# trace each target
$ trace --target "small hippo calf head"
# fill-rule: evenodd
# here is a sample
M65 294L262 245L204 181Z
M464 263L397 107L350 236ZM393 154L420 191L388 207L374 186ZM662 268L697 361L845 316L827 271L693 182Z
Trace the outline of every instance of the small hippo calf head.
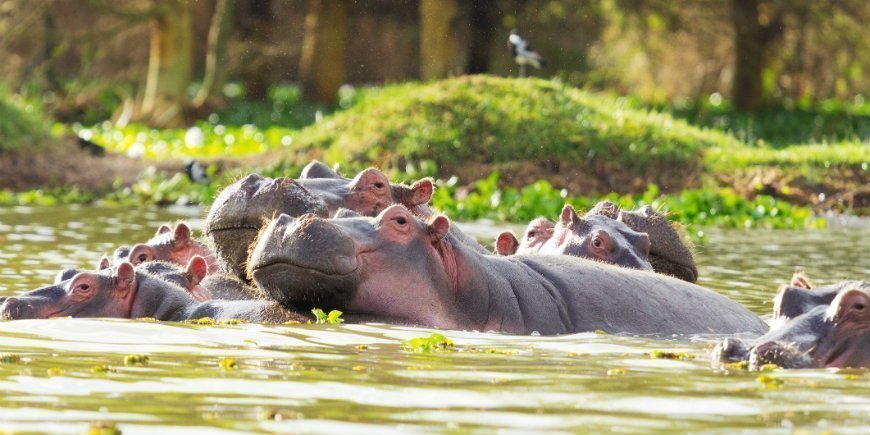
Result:
M123 261L117 267L96 272L79 272L70 279L54 285L35 290L19 296L7 298L0 308L0 318L7 320L24 319L42 319L54 317L108 317L129 318L137 288L136 274L132 264Z
M179 222L172 229L167 225L161 225L154 237L144 243L137 244L130 249L126 260L137 266L146 262L163 261L175 264L179 266L185 266L195 256L200 256L204 258L213 258L210 248L201 242L196 240L192 236L190 227L183 222ZM212 264L211 268L213 272L217 270L217 266Z
M539 254L560 254L595 259L620 266L652 271L652 267L648 261L650 245L650 240L647 234L634 231L622 222L600 215L588 215L581 218L569 204L564 206L559 221L554 228L552 237L540 247Z
M525 231L522 240L517 240L513 233L507 231L500 233L496 240L496 251L498 255L531 254L538 253L542 245L552 237L555 224L547 218L536 218L530 222Z

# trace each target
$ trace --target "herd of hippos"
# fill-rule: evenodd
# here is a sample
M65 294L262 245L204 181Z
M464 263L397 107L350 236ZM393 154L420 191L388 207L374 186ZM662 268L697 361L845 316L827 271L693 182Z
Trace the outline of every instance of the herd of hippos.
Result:
M166 321L208 318L275 323L310 320L311 308L343 310L347 322L371 321L454 329L549 335L602 330L608 333L673 338L703 335L720 337L712 357L714 364L744 362L753 368L772 363L785 368L824 367L870 367L870 281L847 281L815 289L805 276L798 274L775 297L772 327L741 305L713 291L694 284L699 275L691 252L667 218L649 207L629 212L604 201L582 216L567 204L556 222L541 218L531 222L520 241L509 231L498 235L493 254L427 205L435 188L428 178L409 185L391 183L383 172L370 167L349 180L319 161L308 164L298 178L264 178L253 173L226 188L217 197L208 214L202 238L194 238L187 224L161 225L153 238L141 244L120 247L94 271L62 270L54 284L0 300L0 318L7 320L61 317L151 318Z

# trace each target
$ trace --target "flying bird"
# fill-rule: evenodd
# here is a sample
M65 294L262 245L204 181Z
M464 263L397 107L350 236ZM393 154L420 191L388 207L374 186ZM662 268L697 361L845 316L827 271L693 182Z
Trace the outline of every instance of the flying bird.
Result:
M520 37L516 29L512 29L510 33L508 44L516 62L519 66L519 73L520 77L524 77L526 73L526 66L530 65L537 69L546 63L545 62L541 55L534 51L528 43Z

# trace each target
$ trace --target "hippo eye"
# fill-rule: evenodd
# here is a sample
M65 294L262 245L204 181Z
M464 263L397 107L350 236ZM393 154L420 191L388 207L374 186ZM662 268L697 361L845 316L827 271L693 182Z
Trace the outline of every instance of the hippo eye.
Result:
M83 283L76 286L75 291L80 292L87 292L90 288L89 284Z
M374 182L374 186L379 189L384 188L384 183L380 182L376 182L375 184Z
M407 222L407 220L403 217L398 217L394 220L400 225L405 225Z
M138 262L143 263L141 262L145 262L148 260L148 256L145 254L140 254L137 258Z
M858 303L853 306L854 309L858 311L862 311L865 309L865 305L863 304Z
M592 245L596 248L602 248L603 244L603 243L602 239L598 237L594 237L592 241Z
M534 231L530 231L529 233L528 231L526 238L529 240L533 239L535 237L536 233Z

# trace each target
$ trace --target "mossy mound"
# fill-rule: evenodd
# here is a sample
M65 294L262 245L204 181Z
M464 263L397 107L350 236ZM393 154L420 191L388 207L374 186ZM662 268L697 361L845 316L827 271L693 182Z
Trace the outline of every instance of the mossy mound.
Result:
M299 132L293 139L292 151L332 162L343 162L353 168L368 165L406 169L420 166L425 162L437 162L436 175L457 175L478 178L498 169L507 181L519 175L518 185L525 182L526 174L533 177L557 174L565 186L612 191L644 189L650 180L669 189L682 187L700 171L704 150L713 147L739 146L739 142L731 136L715 131L694 127L665 113L633 108L629 102L618 98L590 93L552 80L503 78L487 76L466 76L430 83L417 83L389 86L364 96L353 106Z

